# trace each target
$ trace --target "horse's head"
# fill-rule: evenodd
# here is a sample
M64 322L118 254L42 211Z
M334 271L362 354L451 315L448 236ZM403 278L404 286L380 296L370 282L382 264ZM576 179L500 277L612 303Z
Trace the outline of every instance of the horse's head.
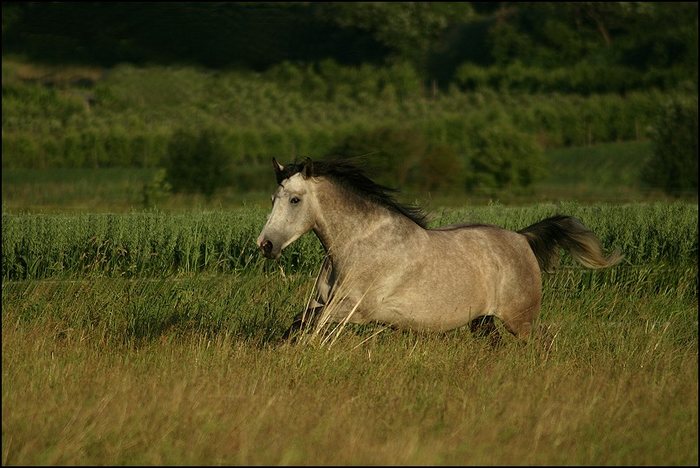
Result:
M311 188L312 161L308 158L302 163L283 166L273 158L273 165L277 181L278 187L272 196L272 210L264 227L257 240L257 244L267 258L278 259L282 250L308 231L312 229L314 222L313 209L314 199Z

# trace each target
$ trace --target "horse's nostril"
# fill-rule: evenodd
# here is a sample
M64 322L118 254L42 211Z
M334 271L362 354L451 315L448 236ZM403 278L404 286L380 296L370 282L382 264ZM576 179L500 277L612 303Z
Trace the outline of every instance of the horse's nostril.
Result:
M270 254L272 250L273 246L272 242L268 240L266 240L261 246L261 248L265 254Z

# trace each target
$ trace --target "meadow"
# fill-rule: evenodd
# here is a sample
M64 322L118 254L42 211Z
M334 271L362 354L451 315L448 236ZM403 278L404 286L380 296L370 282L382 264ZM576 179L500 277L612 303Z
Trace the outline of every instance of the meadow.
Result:
M611 270L593 271L578 269L565 255L559 270L544 277L544 301L536 338L525 344L509 338L496 350L464 329L438 334L391 330L379 325L345 327L334 340L310 337L293 344L278 339L308 298L323 254L310 233L291 246L279 262L264 262L253 243L268 210L256 205L218 211L95 213L3 213L2 315L3 371L3 464L694 464L698 462L697 261L697 203L582 204L563 202L515 206L491 205L444 208L433 213L432 225L463 221L494 223L514 230L558 211L578 216L599 235L606 249L621 248L627 261Z

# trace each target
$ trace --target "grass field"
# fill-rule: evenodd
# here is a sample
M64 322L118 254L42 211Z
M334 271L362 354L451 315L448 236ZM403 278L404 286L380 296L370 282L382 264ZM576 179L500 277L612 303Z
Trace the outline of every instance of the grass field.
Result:
M436 214L435 225L456 221L490 222L514 229L560 209L580 217L600 236L606 248L621 247L629 261L612 269L594 272L573 267L565 258L560 270L544 277L544 297L537 338L525 344L509 339L497 350L463 329L441 334L393 331L379 326L347 327L335 341L304 340L292 345L278 339L308 298L321 256L316 241L308 235L287 250L279 263L260 260L250 238L261 227L267 209L252 207L216 212L93 214L3 214L2 360L2 464L525 464L682 465L698 463L697 204L673 203L615 205L567 203L509 207L499 206L447 208Z
M629 201L661 196L651 192L640 184L642 166L653 156L652 143L645 141L638 142L608 143L585 147L579 147L552 149L546 152L548 173L536 186L534 191L551 200L575 198L580 201Z
M495 351L463 331L436 335L368 330L344 333L332 348L315 344L277 345L274 340L306 295L311 277L270 275L244 278L224 275L156 280L88 279L72 281L32 281L3 284L3 464L646 464L695 464L697 460L697 300L681 292L645 293L643 282L635 294L614 284L586 292L562 279L547 287L540 327L550 329L550 339L524 344L510 342ZM153 322L137 319L151 313ZM683 279L694 282L692 272Z

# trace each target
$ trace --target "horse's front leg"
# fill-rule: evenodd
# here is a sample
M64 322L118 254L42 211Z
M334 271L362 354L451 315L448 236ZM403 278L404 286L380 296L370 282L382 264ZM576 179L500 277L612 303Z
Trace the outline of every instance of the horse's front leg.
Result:
M322 266L321 270L314 286L317 296L311 305L306 310L299 313L294 319L291 325L283 335L281 339L288 340L295 336L302 330L313 330L322 314L325 304L329 303L335 279L334 278L331 257L326 257Z
M297 315L290 326L282 336L282 340L290 340L294 341L298 335L300 333L305 330L313 330L322 314L324 306L320 304L309 308Z

